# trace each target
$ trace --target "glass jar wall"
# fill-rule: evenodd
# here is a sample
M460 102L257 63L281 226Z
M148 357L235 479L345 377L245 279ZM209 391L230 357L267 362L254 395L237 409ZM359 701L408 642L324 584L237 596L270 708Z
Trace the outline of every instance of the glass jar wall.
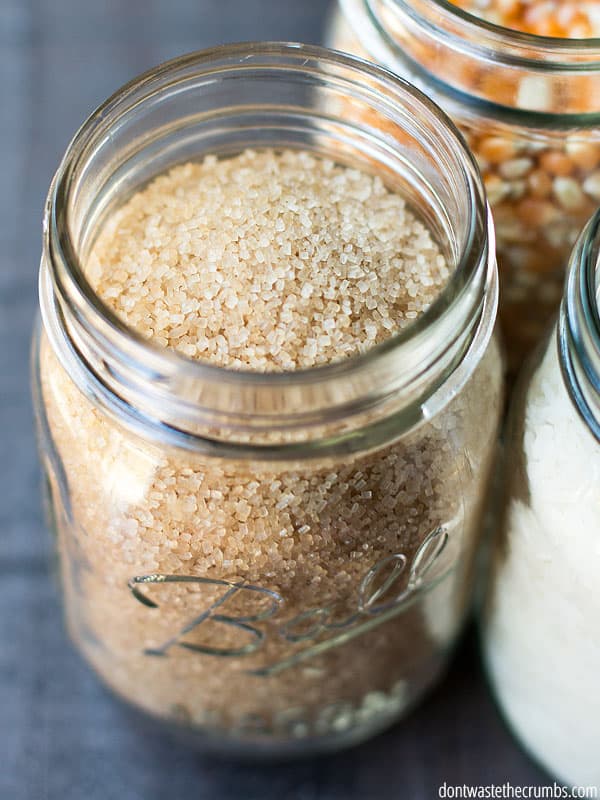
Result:
M487 667L496 696L510 726L529 751L557 778L572 785L600 787L598 740L600 734L597 678L600 667L600 648L597 632L600 601L597 579L600 556L598 533L600 509L600 327L598 323L598 291L600 272L600 214L596 216L583 233L572 258L567 286L558 321L550 337L528 365L516 392L507 433L507 500L503 525L496 544L482 630Z
M500 315L509 364L513 373L544 332L560 302L565 267L578 234L600 201L600 116L598 112L600 92L600 46L597 39L579 40L548 38L502 28L474 16L444 0L340 0L328 39L334 47L374 60L410 80L444 108L459 125L479 163L495 218L500 282Z
M50 517L56 529L67 621L74 642L107 685L128 702L206 745L273 754L319 751L357 741L391 723L412 706L442 671L465 615L502 404L501 365L493 329L498 295L490 221L475 164L448 119L416 91L378 68L316 48L280 45L239 45L188 56L162 66L125 87L92 116L75 137L52 184L47 205L40 291L43 324L36 339L34 380L41 455L48 477ZM99 230L135 191L175 164L214 155L225 157L250 148L302 149L377 174L404 197L431 230L453 272L445 289L415 322L363 354L320 367L277 374L218 367L157 346L129 328L104 304L87 279L86 263ZM354 112L339 115L350 101Z

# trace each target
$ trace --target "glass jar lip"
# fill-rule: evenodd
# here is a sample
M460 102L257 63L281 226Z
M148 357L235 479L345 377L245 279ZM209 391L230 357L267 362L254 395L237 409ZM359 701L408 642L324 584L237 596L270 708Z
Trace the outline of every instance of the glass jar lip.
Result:
M316 46L290 42L248 42L223 45L177 57L147 71L125 84L93 112L82 125L69 145L52 183L47 203L44 227L49 246L52 277L55 287L80 315L103 327L115 340L126 341L128 353L143 359L149 374L176 374L206 381L226 381L231 384L273 386L319 383L353 374L367 364L372 365L420 334L435 321L444 316L469 285L469 279L477 270L483 254L475 251L472 245L477 217L486 213L485 194L477 166L457 128L442 110L411 84L385 69L362 59ZM68 215L69 193L72 186L70 179L78 159L85 158L86 148L96 130L111 113L130 111L126 101L140 90L156 91L165 86L160 82L172 73L174 78L191 67L203 70L203 74L231 68L234 59L236 69L266 67L275 63L281 68L307 70L311 62L340 67L352 73L353 78L367 78L370 85L397 95L399 101L406 98L440 124L455 141L457 154L469 188L468 204L469 236L461 254L461 259L445 288L427 310L410 326L367 351L340 361L305 369L277 372L261 372L220 367L156 345L123 323L98 296L86 278L70 234ZM286 58L285 64L268 60Z
M567 390L579 415L596 439L600 442L600 230L600 208L590 220L580 236L573 252L566 280L566 286L557 327L557 343L561 369Z
M600 70L600 37L585 39L541 36L509 28L486 20L455 5L449 0L427 0L443 20L457 23L475 37L476 48L494 50L498 56L499 60L503 61L502 48L508 45L528 51L529 55L519 54L519 63L524 67L530 66L540 69L583 72ZM414 0L389 0L390 4L395 5L409 13L414 12ZM595 57L595 61L580 62L582 56ZM548 53L552 53L552 61L548 60ZM369 6L371 0L365 0ZM509 59L509 52L504 57Z

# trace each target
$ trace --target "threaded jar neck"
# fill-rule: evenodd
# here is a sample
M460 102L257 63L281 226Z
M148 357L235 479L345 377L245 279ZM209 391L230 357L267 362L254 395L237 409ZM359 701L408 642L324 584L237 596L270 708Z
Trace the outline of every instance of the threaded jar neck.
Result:
M417 84L435 85L441 96L448 95L446 109L458 100L465 114L471 104L479 115L501 116L526 113L529 125L543 127L560 125L599 124L600 117L600 39L563 39L538 36L499 26L462 10L447 0L340 0L341 7L354 32L372 57L389 68L404 74L411 74Z
M294 457L303 457L307 441L318 456L375 446L390 436L390 419L396 432L420 422L428 404L440 403L440 388L472 369L467 358L490 334L495 315L496 291L493 233L478 170L453 125L438 108L406 83L378 67L316 47L275 43L230 45L176 59L141 76L120 90L90 117L74 138L54 179L47 202L41 280L41 303L45 329L59 359L81 389L110 413L147 434L152 431L180 446L229 454L260 452L261 456L279 458L285 448ZM282 373L261 373L220 368L158 347L124 325L93 291L82 266L104 219L136 190L177 163L211 154L226 155L261 147L306 149L380 174L388 185L402 192L433 232L453 272L447 287L414 324L362 355L321 367ZM283 431L285 444L268 443L273 430Z
M590 221L580 236L571 258L564 297L560 308L558 331L558 347L562 373L569 395L579 414L594 436L600 443L600 312L599 308L600 290L600 210Z

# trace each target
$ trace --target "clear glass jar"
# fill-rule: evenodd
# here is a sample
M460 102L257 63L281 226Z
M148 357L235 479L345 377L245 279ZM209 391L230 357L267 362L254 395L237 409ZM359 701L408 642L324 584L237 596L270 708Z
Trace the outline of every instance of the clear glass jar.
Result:
M560 302L566 264L577 236L600 201L600 44L598 40L566 40L540 37L499 27L469 14L445 0L339 0L328 37L331 46L375 60L416 85L444 109L460 127L480 165L495 221L501 289L499 314L510 369L514 371L546 330Z
M493 331L497 300L493 231L476 165L448 119L413 88L376 67L317 48L292 45L232 45L174 60L131 82L90 117L73 140L51 186L46 210L40 293L43 325L36 339L34 380L42 462L47 470L51 515L57 536L68 627L77 646L108 686L124 699L205 744L269 754L319 751L355 742L390 724L412 706L441 673L465 616L502 403L501 364ZM307 149L376 172L401 191L432 229L453 272L447 287L414 324L364 354L330 365L296 372L259 373L218 368L157 347L124 326L92 291L83 266L103 220L136 189L173 164L213 153L224 155L266 146ZM351 98L355 114L339 116Z
M600 787L598 744L600 737L600 703L597 684L600 671L600 641L597 633L600 610L598 529L600 524L600 321L598 303L600 280L600 214L596 215L582 234L572 256L566 289L557 324L546 342L525 369L514 397L507 434L507 495L504 520L495 546L488 594L482 619L483 642L488 672L500 706L511 728L533 756L565 784Z

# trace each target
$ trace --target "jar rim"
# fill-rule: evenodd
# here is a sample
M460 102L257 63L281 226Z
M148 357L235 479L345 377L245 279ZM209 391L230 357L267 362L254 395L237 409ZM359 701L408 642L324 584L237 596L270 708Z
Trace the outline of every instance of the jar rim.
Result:
M474 27L479 31L483 29L502 37L535 49L549 49L558 54L563 53L567 57L574 52L589 51L596 54L600 64L600 37L578 38L542 36L514 29L488 21L455 5L449 0L431 0L434 5L438 7L442 14L446 13L463 19L466 24ZM393 0L399 3L407 2L405 0Z
M590 220L581 234L573 251L566 280L565 292L560 310L557 331L559 358L563 377L567 390L581 418L595 437L600 443L600 220L600 208Z
M89 311L108 320L117 331L136 340L144 352L152 353L154 358L198 374L220 376L241 384L250 381L276 385L296 380L303 383L310 375L331 376L345 374L410 339L428 326L449 307L465 282L464 273L472 271L472 255L467 246L449 281L430 306L414 323L363 353L358 353L343 360L305 369L263 372L222 367L156 345L125 324L98 296L87 279L70 236L67 213L71 171L69 161L79 157L87 144L86 138L95 127L123 98L176 69L212 62L215 58L238 54L250 61L250 56L291 55L300 60L308 57L357 69L391 87L399 88L432 114L447 128L469 165L474 167L472 192L468 199L470 216L475 216L477 203L484 205L484 191L474 159L454 123L438 106L407 81L395 75L391 71L362 59L316 46L296 43L250 42L221 45L174 58L146 71L125 84L96 109L81 126L70 143L52 184L47 203L47 227L54 235L57 252L68 271L69 287L77 296L73 300L84 302Z
M472 114L477 118L484 116L512 126L557 130L596 126L600 117L595 99L600 91L600 39L573 39L537 36L496 25L459 8L448 0L339 0L340 6L354 33L371 58L402 74L406 74L421 87L434 88L444 107L456 117Z
M495 270L493 235L482 182L477 166L460 133L443 111L418 90L389 71L361 59L314 46L295 43L253 42L224 45L183 55L147 71L123 86L88 117L71 142L51 185L44 219L44 247L51 288L41 283L42 310L46 323L50 294L58 298L73 320L89 335L91 331L101 345L113 347L128 365L135 364L146 379L161 385L176 374L179 380L229 386L242 392L277 390L290 393L299 388L318 391L340 381L349 382L369 369L387 373L397 384L400 379L390 368L397 355L421 341L433 326L447 323L448 317L458 304L468 311L473 320L482 318L484 293ZM87 279L70 232L69 203L76 186L74 178L75 167L89 156L93 144L117 120L155 94L187 75L208 77L227 70L249 71L272 67L297 72L342 70L347 79L377 101L405 111L409 105L413 114L422 112L431 123L432 135L447 137L464 185L468 238L461 244L460 259L447 284L431 305L413 324L366 351L336 362L294 371L262 372L221 367L159 346L126 325L98 296ZM362 405L362 398L355 397L350 405L356 414ZM378 388L382 397L389 396L391 383L388 379L386 385ZM187 413L194 410L188 402L179 404ZM443 169L450 170L451 164L444 164Z
M463 27L465 32L474 34L477 49L488 48L495 51L498 58L502 61L502 50L508 58L510 51L505 49L507 45L524 50L519 57L523 63L538 67L542 66L549 71L553 69L581 71L587 69L594 71L600 69L600 37L576 38L542 36L514 29L491 22L456 5L449 0L427 0L441 21L451 21ZM388 0L391 4L410 12L415 12L415 0ZM595 61L582 64L579 59L582 54L595 57ZM548 53L552 53L552 61L548 61ZM367 0L367 4L371 6L371 0ZM528 57L524 51L529 51ZM438 25L440 32L442 27Z

